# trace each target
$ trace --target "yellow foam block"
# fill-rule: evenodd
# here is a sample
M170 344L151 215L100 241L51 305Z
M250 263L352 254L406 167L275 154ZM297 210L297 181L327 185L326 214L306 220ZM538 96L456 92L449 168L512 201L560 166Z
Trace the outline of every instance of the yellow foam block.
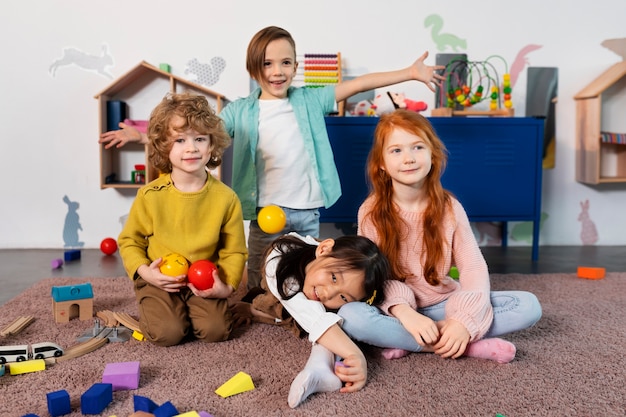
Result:
M200 417L200 415L198 412L194 411L189 411L191 412L186 412L182 414L179 414L175 417Z
M19 362L11 363L9 368L11 375L15 375L33 372L44 370L46 369L45 362L43 359L32 360Z
M145 339L145 338L142 333L139 332L135 330L132 334L133 338L134 338L139 341L144 341Z
M233 395L252 390L255 388L251 376L243 372L239 372L216 390L215 393L225 398Z

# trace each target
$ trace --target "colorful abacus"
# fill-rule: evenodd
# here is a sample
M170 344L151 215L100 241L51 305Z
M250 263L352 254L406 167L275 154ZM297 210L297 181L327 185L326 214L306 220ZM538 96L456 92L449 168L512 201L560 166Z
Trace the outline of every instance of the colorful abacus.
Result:
M307 54L298 57L300 64L294 80L294 84L313 88L340 83L342 78L341 53L334 54ZM344 110L345 104L343 101L338 104L338 112L340 116L344 116Z

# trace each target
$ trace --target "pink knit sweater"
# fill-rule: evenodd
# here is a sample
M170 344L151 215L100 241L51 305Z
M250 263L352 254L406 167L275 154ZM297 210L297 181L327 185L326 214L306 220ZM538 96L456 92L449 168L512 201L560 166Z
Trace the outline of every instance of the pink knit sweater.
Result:
M401 245L403 268L411 273L404 282L390 281L385 288L385 301L380 307L386 314L393 305L408 304L414 308L431 306L447 299L446 310L446 318L454 319L462 323L470 333L471 341L479 340L488 330L493 320L493 312L490 300L490 280L487 265L474 236L466 213L459 201L453 198L452 211L445 216L444 225L444 235L447 242L451 244L444 253L444 259L439 268L440 285L432 286L425 281L420 257L421 253L423 232L421 212L409 212L400 210L399 214L410 227L398 232L398 238L406 237ZM371 211L372 201L369 197L361 206L358 213L358 234L367 237L379 244L379 234L366 214ZM458 282L448 276L452 264L459 269L460 278Z

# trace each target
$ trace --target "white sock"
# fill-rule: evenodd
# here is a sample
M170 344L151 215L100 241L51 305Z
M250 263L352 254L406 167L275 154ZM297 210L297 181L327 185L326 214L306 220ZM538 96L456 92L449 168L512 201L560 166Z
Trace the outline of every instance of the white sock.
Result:
M288 403L291 408L295 408L312 394L319 392L330 392L339 390L343 385L341 380L335 375L334 371L335 355L323 346L318 344L313 344L310 356L303 370L296 376L291 385L288 399Z

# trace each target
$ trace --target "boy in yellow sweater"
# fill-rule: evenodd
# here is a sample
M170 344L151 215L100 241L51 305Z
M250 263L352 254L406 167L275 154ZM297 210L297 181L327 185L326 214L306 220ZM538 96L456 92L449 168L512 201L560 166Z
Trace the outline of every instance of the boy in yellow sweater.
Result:
M238 288L247 257L242 211L240 201L234 192L207 171L221 165L224 150L230 145L230 138L224 130L222 123L203 96L185 93L168 95L153 111L150 117L148 131L150 163L164 174L139 190L118 241L125 269L134 282L136 296L139 306L141 331L147 340L161 346L171 346L181 343L188 335L207 342L225 341L231 333L233 320L226 299ZM211 260L219 268L214 274L215 283L212 288L200 291L187 281L185 275L173 277L161 273L159 266L163 257L171 253L181 254L190 263L204 259Z

